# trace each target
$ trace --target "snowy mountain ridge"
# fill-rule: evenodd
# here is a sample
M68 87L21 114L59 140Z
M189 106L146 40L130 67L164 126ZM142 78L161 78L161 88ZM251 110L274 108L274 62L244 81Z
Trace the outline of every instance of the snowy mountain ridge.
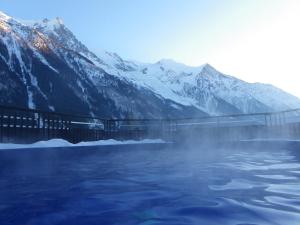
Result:
M276 111L300 107L299 99L271 85L257 83L251 84L231 76L223 74L208 64L197 67L188 66L169 59L164 59L152 64L148 63L141 63L125 60L115 53L104 51L96 55L77 39L73 33L66 27L61 19L34 21L23 21L14 19L0 12L0 75L6 78L7 82L0 82L0 93L6 91L11 95L9 100L1 99L0 103L5 104L26 105L31 108L47 108L51 110L69 111L75 109L93 115L111 114L116 117L125 117L131 114L137 117L149 116L154 117L194 115L215 115L237 113L246 113ZM61 95L61 91L71 99L70 104L67 108L57 97ZM17 97L22 93L27 96L26 102L18 103ZM19 92L10 88L18 86L22 87Z
M253 83L248 83L232 76L226 75L218 71L209 64L205 64L198 67L193 67L167 60L163 60L153 64L141 65L133 71L129 71L125 73L119 73L124 77L140 85L150 88L157 93L176 102L185 102L185 104L191 104L208 113L217 115L220 114L217 108L217 99L221 99L234 106L243 113L250 113L260 111L279 111L299 107L299 99L269 84Z

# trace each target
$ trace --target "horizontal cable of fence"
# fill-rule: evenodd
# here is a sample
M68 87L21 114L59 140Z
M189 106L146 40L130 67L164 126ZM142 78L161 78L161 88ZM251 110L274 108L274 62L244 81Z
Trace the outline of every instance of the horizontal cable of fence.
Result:
M243 114L187 118L165 118L143 119L123 119L94 117L82 115L74 115L63 113L13 107L0 106L0 142L8 142L18 140L21 142L31 142L41 140L48 140L54 138L62 138L72 142L89 141L114 138L115 139L130 139L153 138L160 138L168 136L172 136L175 132L185 131L195 129L203 129L220 128L225 129L239 127L266 127L283 126L287 124L295 124L300 123L300 109L295 109L278 112L274 112Z

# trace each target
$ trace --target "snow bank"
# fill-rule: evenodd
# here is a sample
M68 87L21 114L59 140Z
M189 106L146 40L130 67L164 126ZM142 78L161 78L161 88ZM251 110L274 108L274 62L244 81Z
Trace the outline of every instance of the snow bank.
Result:
M166 142L160 139L147 139L139 141L132 140L124 141L120 141L112 139L88 142L81 142L77 144L73 144L65 140L61 139L51 139L53 140L45 141L41 141L31 144L19 144L1 143L0 146L0 150L16 149L33 148L48 148L61 147L65 147L96 146L114 145L143 144L164 143L166 143Z

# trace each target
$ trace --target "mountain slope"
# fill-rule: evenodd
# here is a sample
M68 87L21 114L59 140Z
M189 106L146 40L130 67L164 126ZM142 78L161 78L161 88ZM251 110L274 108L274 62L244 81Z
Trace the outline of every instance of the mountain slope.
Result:
M171 99L176 102L184 102L195 106L211 115L216 115L232 113L249 113L275 111L285 110L292 108L296 108L300 106L300 100L293 96L271 85L266 84L254 83L254 84L245 82L234 77L223 74L208 64L203 65L199 67L192 67L169 60L162 60L154 64L141 64L136 67L134 71L129 71L119 74L125 78L144 87L148 87L166 98Z
M39 22L29 22L16 20L0 12L0 104L42 109L77 114L87 114L93 116L122 118L133 117L143 118L180 117L273 111L299 107L300 100L270 85L258 84L250 84L219 72L208 64L198 67L191 67L169 60L162 60L154 64L138 63L124 60L115 53L103 52L97 56L87 49L58 18L51 21L46 19Z
M103 68L109 71L109 65L102 61L81 44L69 30L58 20L50 21L46 20L36 23L20 22L0 13L0 73L1 77L0 86L0 104L72 113L106 117L126 117L130 116L139 117L170 117L187 116L192 114L207 115L193 106L185 106L163 98L148 90L137 86L127 81L107 73Z

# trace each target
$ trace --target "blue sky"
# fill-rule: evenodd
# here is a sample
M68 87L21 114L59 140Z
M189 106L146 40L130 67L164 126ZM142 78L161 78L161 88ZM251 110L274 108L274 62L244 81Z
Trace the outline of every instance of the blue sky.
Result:
M233 75L250 82L265 82L274 84L300 97L300 93L297 80L300 75L298 64L300 48L300 1L296 0L104 0L50 0L46 1L38 0L1 0L0 9L12 17L31 20L60 17L64 22L75 34L80 40L96 53L103 49L118 53L121 57L146 62L155 62L163 58L170 58L189 65L200 65L207 62L211 64L221 71Z

